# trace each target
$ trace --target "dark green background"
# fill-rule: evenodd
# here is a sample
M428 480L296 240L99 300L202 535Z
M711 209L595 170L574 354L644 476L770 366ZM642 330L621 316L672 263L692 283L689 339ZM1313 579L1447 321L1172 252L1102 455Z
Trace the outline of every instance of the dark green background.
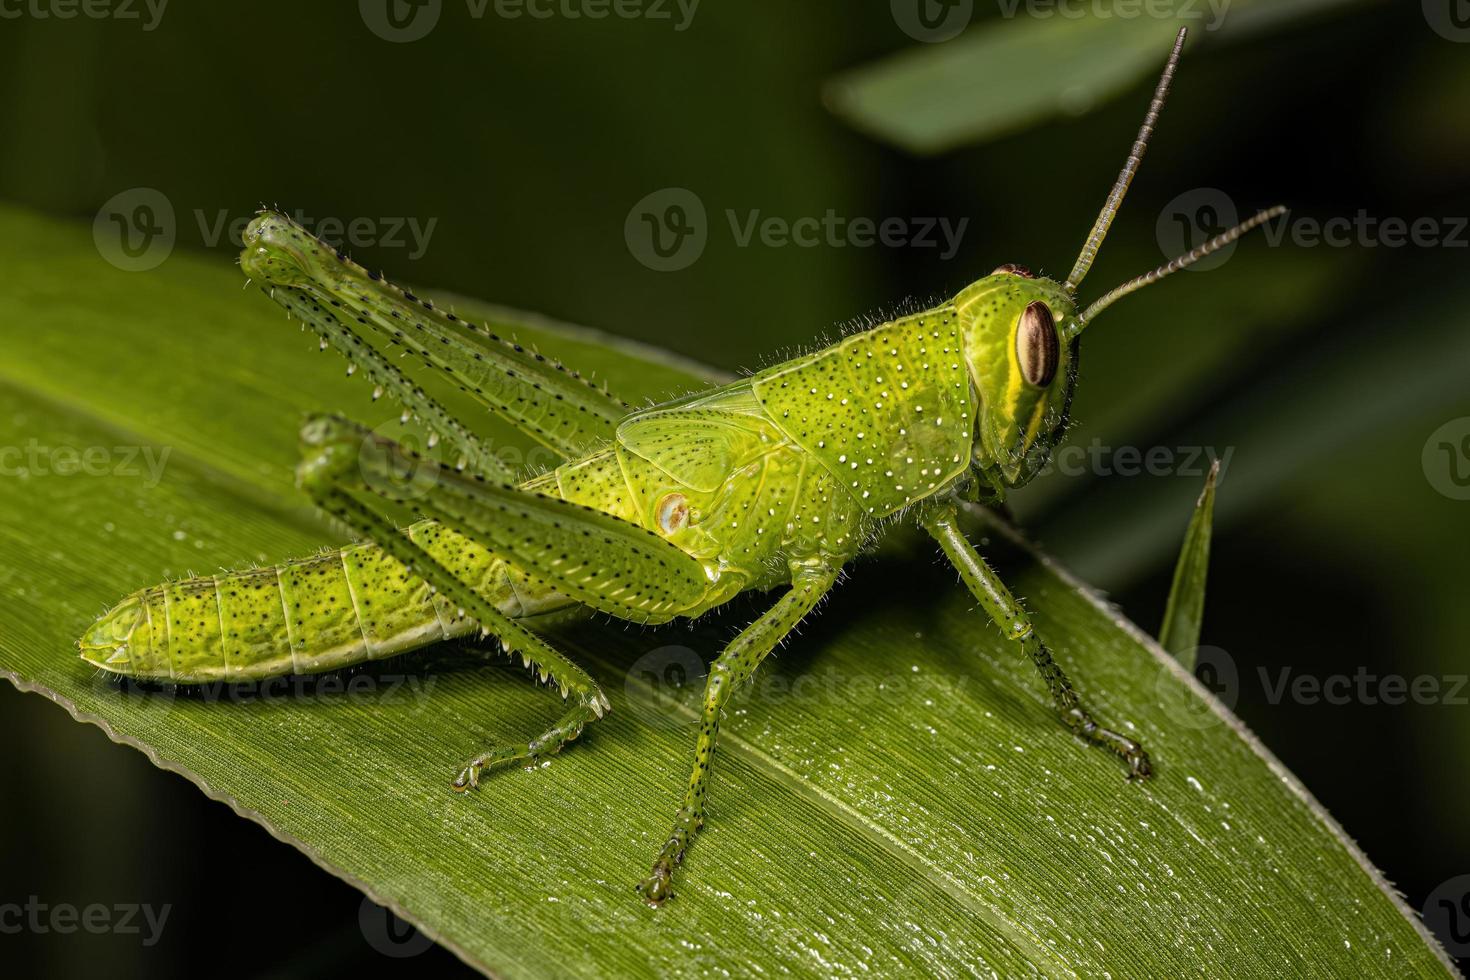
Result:
M843 322L957 289L1005 261L1064 275L1126 148L1148 95L1144 83L1082 118L1046 120L1020 134L924 160L857 134L822 108L820 84L832 74L911 46L882 2L704 1L686 32L666 21L472 18L453 0L427 39L390 45L367 30L353 3L174 2L152 32L136 21L0 19L0 198L85 223L118 191L156 187L175 207L180 248L206 249L195 215L243 217L264 201L313 216L438 219L422 258L398 248L354 248L355 257L407 281L441 287L653 342L727 369L752 368L811 343ZM1420 463L1424 443L1443 422L1470 414L1470 248L1459 248L1273 247L1257 237L1214 272L1179 276L1109 313L1084 344L1077 444L1234 449L1222 487L1204 642L1227 651L1239 681L1224 694L1417 907L1441 881L1470 871L1469 706L1272 703L1257 671L1453 677L1468 673L1465 557L1470 506L1437 493ZM173 903L162 943L144 951L133 936L0 936L2 958L36 970L168 976L208 966L219 975L325 975L356 966L395 968L361 940L358 895L189 787L37 699L0 689L6 805L0 811L0 900ZM1431 31L1416 3L1354 5L1191 50L1154 148L1084 293L1089 296L1164 259L1154 231L1178 193L1209 186L1226 190L1243 211L1284 201L1298 219L1341 215L1449 219L1470 213L1470 48ZM1153 630L1198 478L1055 474L1016 498L1017 513L1033 535ZM959 254L944 262L935 248L738 247L724 211L770 215L970 219ZM623 226L636 201L667 186L692 189L710 211L709 247L689 269L659 274L633 258ZM457 966L438 950L405 965ZM28 328L4 322L0 340Z

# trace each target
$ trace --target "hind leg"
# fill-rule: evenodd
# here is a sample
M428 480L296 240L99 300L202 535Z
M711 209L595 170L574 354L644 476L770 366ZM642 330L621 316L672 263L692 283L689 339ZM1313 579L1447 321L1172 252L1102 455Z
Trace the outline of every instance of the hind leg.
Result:
M401 533L386 516L343 488L342 459L338 444L303 462L301 482L319 507L378 543L384 550L499 641L507 653L517 653L541 682L555 685L570 706L550 728L528 742L498 747L479 754L468 762L452 783L457 791L475 787L483 770L521 761L532 763L559 750L579 736L589 722L601 717L608 709L607 697L592 677L549 643L504 612L436 557L436 541Z
M457 531L460 551L467 539L553 592L585 607L641 623L663 622L700 602L708 588L703 565L659 536L618 518L557 498L444 468L339 417L315 417L302 428L303 459L297 479L321 508L370 538L511 650L517 651L542 680L556 684L573 705L555 725L530 742L490 750L471 760L454 783L458 789L476 785L482 770L515 761L533 761L559 750L609 707L604 694L588 674L481 594L463 571L453 542L436 542L432 532L422 541L398 532L386 515L383 499L405 505L439 523L419 526Z

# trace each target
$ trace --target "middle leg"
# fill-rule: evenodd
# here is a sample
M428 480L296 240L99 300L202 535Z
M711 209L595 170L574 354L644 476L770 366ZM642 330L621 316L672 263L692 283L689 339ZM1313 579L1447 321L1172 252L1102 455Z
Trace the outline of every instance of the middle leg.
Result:
M712 762L722 711L735 690L752 675L763 659L793 631L803 618L817 605L836 579L836 572L824 567L806 567L794 574L792 587L776 604L733 640L713 665L706 684L692 775L669 837L659 852L649 876L638 887L645 900L656 906L672 896L672 876L702 824Z
M595 681L573 662L481 595L454 555L396 530L376 497L393 500L439 522L418 527L448 527L562 596L630 621L662 622L703 598L706 578L702 564L660 537L612 516L555 498L445 468L343 419L318 415L302 428L303 461L298 471L299 481L321 508L367 536L513 651L518 652L542 681L553 681L573 704L556 725L531 742L494 749L472 759L453 784L457 790L475 786L482 770L515 761L532 761L557 751L608 709L607 700ZM405 500L406 478L414 490Z

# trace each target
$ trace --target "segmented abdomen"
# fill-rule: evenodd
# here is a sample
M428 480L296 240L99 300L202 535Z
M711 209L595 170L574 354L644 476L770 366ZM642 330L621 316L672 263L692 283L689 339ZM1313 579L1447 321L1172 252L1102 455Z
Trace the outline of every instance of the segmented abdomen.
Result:
M129 643L129 674L188 683L252 680L293 673L314 673L390 656L436 641L469 634L477 625L374 544L354 545L272 567L188 580L148 589L138 594L145 612ZM403 532L476 587L509 616L527 614L504 564L468 539L434 522L422 521Z

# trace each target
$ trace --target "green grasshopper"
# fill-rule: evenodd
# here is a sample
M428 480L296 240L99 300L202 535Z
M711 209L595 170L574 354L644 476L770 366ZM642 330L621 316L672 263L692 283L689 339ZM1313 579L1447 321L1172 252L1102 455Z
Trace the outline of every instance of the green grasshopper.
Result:
M1146 150L1184 45L1181 30L1133 148L1069 276L1061 283L1006 264L938 306L896 319L730 384L636 411L573 372L368 272L278 213L263 211L247 230L240 265L286 308L462 456L461 466L443 466L340 417L314 416L302 427L298 481L319 507L365 537L365 542L273 567L182 581L137 591L103 616L79 641L84 660L114 674L185 684L333 670L481 631L494 636L562 694L568 708L553 726L527 742L495 748L471 759L452 783L459 790L477 786L484 771L514 763L534 765L574 739L610 706L598 684L536 631L550 621L591 610L643 625L699 616L750 590L787 589L721 653L708 674L691 778L670 832L639 892L654 905L672 896L672 876L702 824L721 713L735 691L814 608L885 525L910 518L934 538L985 612L1034 663L1070 731L1121 756L1132 780L1151 775L1150 757L1136 741L1095 721L1012 594L958 528L957 500L996 506L1040 471L1067 427L1082 331L1117 299L1189 265L1281 212L1273 208L1078 310L1076 296ZM402 347L566 461L519 484L483 441L400 371L366 337ZM421 519L399 530L384 499L411 508Z

